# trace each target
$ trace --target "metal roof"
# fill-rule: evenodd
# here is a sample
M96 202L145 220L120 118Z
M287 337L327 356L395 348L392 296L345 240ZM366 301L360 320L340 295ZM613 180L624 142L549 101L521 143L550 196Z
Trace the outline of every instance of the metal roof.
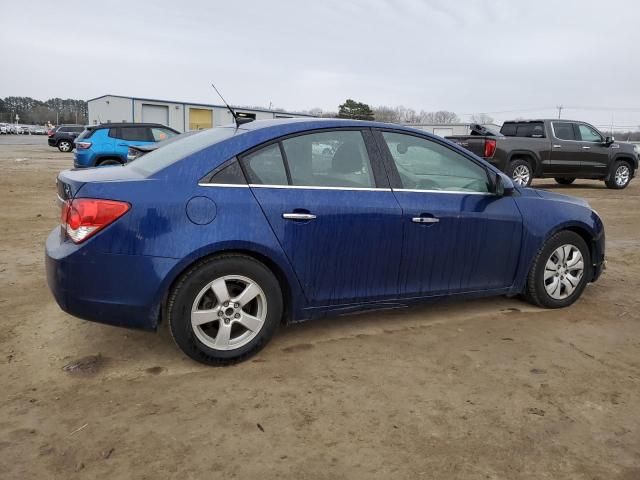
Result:
M108 97L122 98L129 100L154 102L185 105L190 105L203 107L227 109L226 105L208 104L193 102L178 101L137 97L129 97L120 95L106 94L86 100L89 102ZM235 110L240 111L259 112L277 114L289 114L302 116L316 118L314 115L296 112L274 110L236 106L232 105L231 107Z

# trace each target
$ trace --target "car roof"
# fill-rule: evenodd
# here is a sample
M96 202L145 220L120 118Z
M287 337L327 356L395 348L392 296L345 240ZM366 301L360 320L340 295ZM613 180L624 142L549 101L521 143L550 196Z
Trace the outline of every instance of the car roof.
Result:
M347 119L325 118L287 118L285 119L277 119L257 120L247 123L242 124L238 128L242 130L255 131L262 129L274 128L288 126L294 127L296 130L300 130L322 128L385 128L397 130L403 130L415 132L417 131L423 134L428 132L396 124L372 121L368 121Z
M111 128L120 127L156 127L167 128L171 130L176 130L172 128L162 124L156 123L143 123L125 122L115 123L104 123L96 125L90 125L85 127L88 129Z

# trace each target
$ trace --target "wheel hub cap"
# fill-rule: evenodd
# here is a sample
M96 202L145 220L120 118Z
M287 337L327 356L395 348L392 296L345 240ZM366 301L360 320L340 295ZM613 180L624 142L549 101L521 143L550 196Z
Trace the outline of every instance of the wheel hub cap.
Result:
M230 275L215 279L204 287L195 298L191 311L191 323L194 334L204 344L210 348L218 350L233 350L241 347L252 341L260 331L266 319L267 309L267 303L266 296L258 284L250 278L238 275Z
M526 186L529 182L530 176L530 172L528 168L524 165L519 165L514 169L512 177L513 181L519 185Z
M580 282L584 273L584 260L580 250L575 246L570 244L566 244L553 251L546 263L544 274L544 284L546 292L554 299L559 300L565 299L574 293Z
M626 184L628 182L630 174L629 167L623 165L617 168L615 175L615 181L618 186L622 186Z

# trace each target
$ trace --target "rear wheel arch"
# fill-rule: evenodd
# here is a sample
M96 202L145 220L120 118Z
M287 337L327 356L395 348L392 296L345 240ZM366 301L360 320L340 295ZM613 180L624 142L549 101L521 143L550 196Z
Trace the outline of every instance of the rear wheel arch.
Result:
M219 258L233 256L248 257L264 265L277 279L282 292L283 310L283 323L288 323L291 319L293 307L292 302L292 291L289 277L277 263L265 255L254 250L238 248L220 250L193 258L188 263L181 265L172 275L170 282L163 292L159 311L159 315L157 323L160 325L166 316L166 310L169 297L174 288L184 276L188 272L199 264Z
M104 156L96 159L94 165L97 166L101 165L105 162L113 160L116 161L121 164L125 164L124 163L120 157L114 156Z
M515 151L510 154L507 164L509 164L516 160L523 160L527 161L530 165L532 169L532 173L537 176L540 163L534 153L529 151Z

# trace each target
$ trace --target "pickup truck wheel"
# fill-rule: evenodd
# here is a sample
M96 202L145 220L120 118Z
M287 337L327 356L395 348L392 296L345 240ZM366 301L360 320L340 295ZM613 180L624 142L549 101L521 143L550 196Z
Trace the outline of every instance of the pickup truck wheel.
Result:
M528 161L523 159L516 159L510 163L508 168L507 173L512 179L514 183L520 186L527 187L531 184L533 176L531 167Z
M72 150L73 146L71 142L67 140L62 140L60 141L59 141L57 146L60 152L69 152Z
M613 164L609 180L605 180L606 186L611 189L623 189L627 187L631 179L633 172L632 168L627 162L623 161L617 161Z
M570 177L568 178L556 177L554 178L557 183L563 185L568 185L572 184L575 180L575 178Z
M543 308L561 308L571 305L579 298L592 275L592 269L589 249L583 238L574 232L565 230L558 233L548 239L539 252L534 261L528 276L525 297L532 303Z

